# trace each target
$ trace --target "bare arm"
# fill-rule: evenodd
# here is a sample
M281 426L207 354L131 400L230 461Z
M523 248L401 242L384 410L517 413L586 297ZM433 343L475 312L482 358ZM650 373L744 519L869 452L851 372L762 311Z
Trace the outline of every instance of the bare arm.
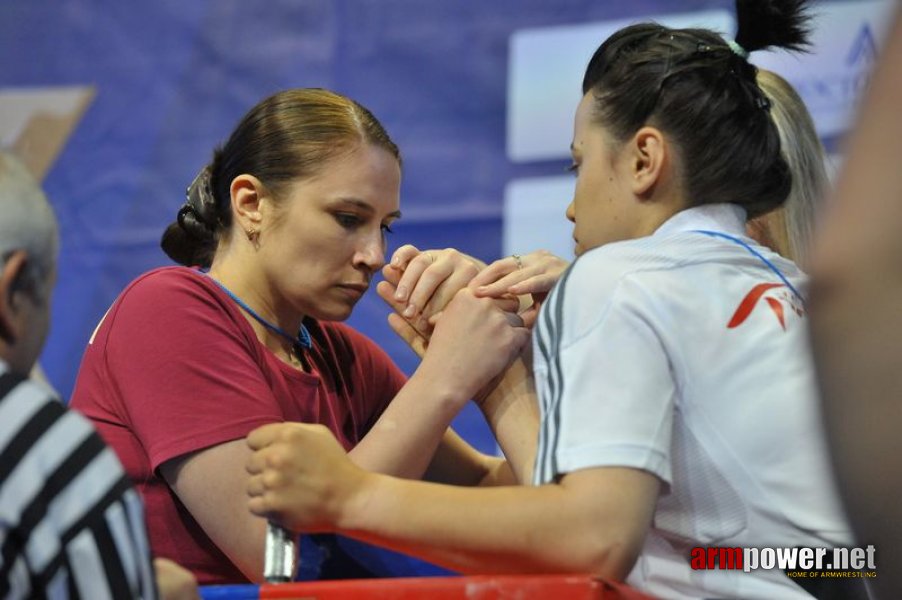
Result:
M898 503L885 500L902 496L902 437L898 431L902 422L902 361L899 350L902 333L902 172L898 165L902 150L902 122L897 114L902 103L902 19L897 15L895 27L885 48L850 143L847 161L838 181L835 202L824 223L813 254L811 305L813 345L832 451L844 500L859 540L876 545L880 565L902 565L902 511ZM898 596L902 581L898 570L891 567L882 569L875 586L889 598Z
M517 483L506 462L503 458L482 453L471 446L450 428L445 435L423 478L427 481L460 486L509 485Z
M382 269L387 279L377 287L378 294L397 312L389 316L389 323L396 333L422 358L426 356L434 325L440 321L436 317L445 310L451 298L467 285L477 271L478 261L452 249L421 251L407 244L396 251L391 264ZM450 418L439 413L428 413L422 404L403 413L407 419L412 417L428 423L427 427L410 427L411 433L420 433L419 440L408 442L420 451L415 458L421 459L402 475L415 478L422 474L423 461L428 462L438 442L438 452L430 464L427 477L433 480L462 485L516 482L512 471L502 460L476 451L449 429L439 444L438 426L450 424ZM506 373L489 379L480 391L472 390L469 395L476 398L506 455L524 464L530 469L537 432L538 416L522 358L516 361ZM470 335L459 333L456 340L471 352L479 352L479 342ZM519 305L516 300L496 302L499 308L515 311ZM447 403L453 406L451 418L461 406L459 397ZM437 360L439 349L434 347L427 362ZM404 317L405 311L413 305L416 311ZM397 397L392 404L402 410ZM458 327L445 322L444 328Z
M560 484L532 487L459 488L375 476L364 488L363 495L339 524L339 531L358 538L412 554L465 573L496 573L581 572L621 580L627 576L637 558L651 520L658 484L653 476L636 470L607 468L585 470L565 476Z
M277 519L290 529L308 531L336 531L412 554L467 573L586 572L622 580L632 568L649 526L659 488L658 479L646 472L623 468L599 468L582 470L564 476L559 484L531 487L466 488L397 479L363 471L349 462L329 432L322 427L289 424L260 427L247 440L256 451L248 463L250 511Z
M441 319L431 336L430 346L418 369L388 407L368 434L350 453L352 460L366 470L410 478L420 478L426 470L452 419L464 405L510 364L528 341L529 334L516 315L502 311L489 299L478 299L468 290L462 288L445 308Z
M250 451L243 438L214 446L165 462L160 468L162 475L179 498L210 538L252 582L262 582L265 531L266 521L249 513L244 496L247 480L241 467L250 456Z
M531 371L528 366L531 362L530 347L528 343L519 358L515 360L502 376L487 386L488 390L480 393L477 402L508 461L478 452L452 431L448 431L426 474L427 480L458 485L507 485L530 482L538 436L539 412ZM389 321L396 333L409 344L421 358L425 352L425 339L405 320L397 315L391 315Z
M479 405L507 460L507 470L514 479L496 473L495 484L529 484L531 481L539 433L540 416L531 368L531 355L528 345L523 354L509 367L504 376Z

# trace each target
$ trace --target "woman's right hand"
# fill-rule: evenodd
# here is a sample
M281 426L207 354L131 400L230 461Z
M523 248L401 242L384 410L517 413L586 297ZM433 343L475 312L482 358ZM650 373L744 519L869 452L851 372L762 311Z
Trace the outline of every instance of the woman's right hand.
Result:
M469 286L477 296L496 298L508 296L518 296L531 295L532 301L529 307L520 313L527 327L532 327L542 303L570 263L545 250L539 250L525 255L513 255L497 260L478 273L470 282Z
M428 348L418 371L423 373L433 381L445 383L448 389L454 389L467 399L473 398L517 357L529 339L529 332L523 325L523 321L517 314L500 309L497 303L490 298L477 298L471 290L466 288L459 291L437 319Z

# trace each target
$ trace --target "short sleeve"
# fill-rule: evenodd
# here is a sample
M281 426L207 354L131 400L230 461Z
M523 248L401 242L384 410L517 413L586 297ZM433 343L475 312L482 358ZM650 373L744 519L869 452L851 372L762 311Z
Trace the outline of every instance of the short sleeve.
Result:
M568 286L556 328L548 338L553 342L545 346L546 360L537 365L537 379L543 413L543 421L536 472L537 483L546 483L563 474L585 468L609 466L636 468L650 472L667 484L671 481L670 450L675 396L675 385L667 355L653 325L646 316L646 301L642 288L625 278L613 288L607 302L579 289L580 285Z
M284 420L261 366L260 350L248 333L252 333L241 315L228 307L201 274L186 269L154 272L128 288L106 318L104 358L115 396L119 398L130 426L148 455L153 470L169 459L186 453L242 437L259 425Z

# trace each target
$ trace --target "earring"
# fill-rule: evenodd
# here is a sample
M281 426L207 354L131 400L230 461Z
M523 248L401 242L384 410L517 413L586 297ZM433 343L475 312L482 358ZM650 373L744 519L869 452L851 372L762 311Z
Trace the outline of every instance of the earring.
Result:
M259 231L255 229L251 228L251 229L245 231L248 241L250 241L255 248L259 246L258 245Z

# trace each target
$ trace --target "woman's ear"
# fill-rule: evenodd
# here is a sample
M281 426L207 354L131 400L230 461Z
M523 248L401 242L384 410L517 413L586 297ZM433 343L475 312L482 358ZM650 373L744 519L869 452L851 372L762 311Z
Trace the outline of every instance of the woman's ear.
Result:
M11 253L4 263L0 272L0 337L8 343L14 343L20 335L17 316L20 306L21 294L28 292L23 289L23 279L26 275L25 270L28 263L28 256L26 250L16 250Z
M259 232L263 218L261 210L262 201L266 195L266 190L261 181L252 175L243 174L234 178L230 187L230 196L232 209L235 216L236 224L246 232Z
M631 156L632 184L633 192L638 196L645 196L650 193L663 177L665 168L669 161L669 149L661 131L654 127L646 126L639 129L632 139Z

